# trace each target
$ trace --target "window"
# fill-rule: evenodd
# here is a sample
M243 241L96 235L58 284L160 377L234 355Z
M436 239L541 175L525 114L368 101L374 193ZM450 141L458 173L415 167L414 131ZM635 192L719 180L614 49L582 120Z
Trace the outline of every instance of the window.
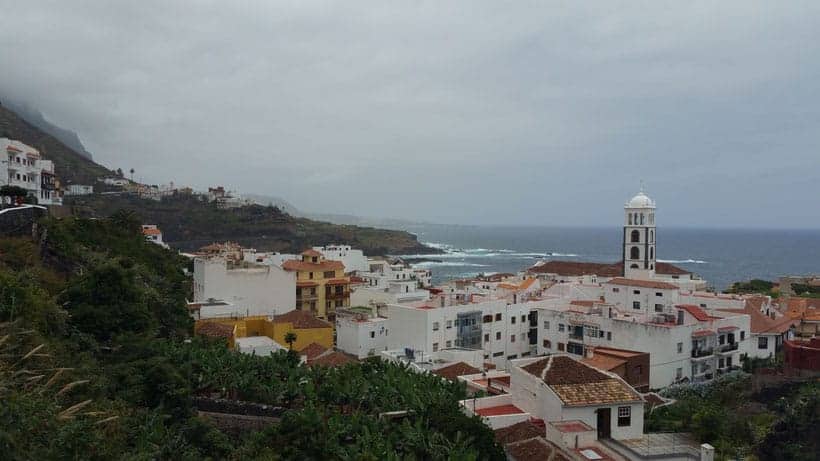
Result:
M501 313L497 313L495 316L495 320L498 321L502 320L502 315Z
M447 320L446 323L446 328L448 329L452 328L452 322L453 324L452 320Z
M635 246L632 246L630 250L630 259L635 260L641 259L640 258L640 251L639 247Z
M448 340L447 340L445 344L447 349L452 347L452 341Z
M515 316L511 316L511 324L515 324L516 322L516 318Z
M563 343L558 343L558 350L560 351L564 351L565 349L565 347Z
M565 327L564 324L559 323L558 325L559 329L558 327L559 332L563 332L565 331Z
M677 353L682 353L683 351L683 344L682 342L678 342L677 345Z
M544 329L549 330L550 326L550 322L548 321L544 321Z
M507 356L508 361L509 360L512 360L517 358L517 354L515 354Z
M433 352L434 352L438 351L439 347L439 344L437 343L433 343L432 346Z
M314 274L313 272L309 272L309 279L313 279L314 278Z
M370 334L370 336L371 338L375 338L375 331L371 331Z
M521 316L521 321L522 323L526 322L526 316L524 315Z
M612 340L612 334L611 332L607 332L607 340L610 341Z
M661 292L656 292L655 295L657 297L663 297L663 293Z
M655 304L654 308L655 312L662 312L664 308L663 304Z
M638 301L633 301L633 309L640 310L641 308L640 302Z
M598 328L595 326L591 326L587 325L584 329L586 336L594 338L598 336Z
M642 365L638 365L634 367L634 374L637 375L642 375Z
M633 290L633 294L635 295L639 295L641 294L640 290Z
M326 278L331 278L335 277L335 272L333 271L326 271L323 273L323 277Z
M626 406L624 407L618 407L618 427L627 427L631 425L631 407Z
M615 293L618 293L620 291L619 288L614 288L611 290Z
M484 315L482 321L483 319L483 323L490 323L493 321L493 317L492 314L488 314L490 315Z
M501 340L501 332L496 332L496 340Z
M490 341L490 337L489 333L484 335L484 342L486 343Z
M628 216L628 223L629 225L633 225L633 216L631 212Z
M745 338L745 331L740 331L740 340L744 340Z
M678 380L682 379L683 373L683 369L681 368L677 368L676 371L676 380Z
M516 336L515 335L511 335L510 340L511 343L514 343L516 339Z
M604 336L604 332L605 331L601 330L599 332L599 338L603 338L605 335Z
M768 337L763 336L758 338L758 349L768 349Z
M578 355L583 355L584 353L584 349L583 344L571 342L568 342L566 346L566 352Z
M493 357L498 357L503 356L504 352L503 351L499 352L493 353Z
M724 365L725 363L723 358L721 358L719 359L718 368L724 368Z
M649 259L654 259L654 247L650 247L649 252Z
M730 368L732 367L732 357L730 356L729 355L726 359L726 366Z
M702 308L707 308L707 304L703 303L701 303L700 306Z
M439 322L434 322L432 327L433 331L438 331L440 329L440 325Z
M637 230L633 230L631 233L631 241L632 243L636 243L640 242L640 232Z
M545 340L542 341L542 346L547 349L551 349L551 343L550 341L545 339Z

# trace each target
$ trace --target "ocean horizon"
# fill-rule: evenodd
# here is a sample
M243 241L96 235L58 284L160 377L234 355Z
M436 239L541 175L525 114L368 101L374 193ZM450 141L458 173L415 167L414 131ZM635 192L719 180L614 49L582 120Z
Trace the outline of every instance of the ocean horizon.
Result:
M405 257L424 258L431 260L415 263L414 267L431 269L436 283L458 278L471 277L481 274L522 271L541 260L556 260L614 262L622 259L621 227L498 226L423 224L401 226L403 230L414 233L421 242L445 252L441 254L400 255ZM783 275L820 274L820 229L766 229L671 227L659 227L657 231L657 261L670 263L700 275L716 290L724 290L734 282L756 278L774 280Z

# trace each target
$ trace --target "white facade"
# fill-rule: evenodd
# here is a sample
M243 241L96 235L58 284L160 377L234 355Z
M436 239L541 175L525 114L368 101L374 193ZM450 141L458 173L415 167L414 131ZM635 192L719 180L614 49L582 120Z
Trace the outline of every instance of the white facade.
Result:
M123 187L129 184L129 180L122 178L110 177L100 178L100 181L107 185Z
M225 300L240 307L246 316L263 315L278 315L294 310L296 301L296 275L273 265L261 265L243 262L238 264L231 263L224 257L199 258L194 259L194 302L200 302L215 299Z
M87 185L73 184L68 186L68 189L66 190L65 195L73 195L77 196L93 194L94 190L92 185Z
M371 260L367 262L367 271L356 273L362 280L362 284L354 289L351 295L351 306L379 306L383 305L425 301L431 297L429 291L421 288L425 283L429 283L428 272L416 270L402 264L391 264L384 260Z
M322 247L313 247L313 249L320 252L326 260L341 261L344 265L344 269L346 273L357 272L364 272L369 270L368 258L364 255L362 250L354 249L348 245L342 245L332 244Z
M383 317L372 317L368 315L346 315L341 311L337 310L336 323L336 343L337 349L362 359L367 357L379 355L381 352L389 349L389 337L390 331L388 319Z
M506 368L508 360L529 356L537 348L529 342L530 325L529 318L530 307L525 304L509 304L503 300L488 301L472 304L460 304L441 306L441 298L437 298L425 305L410 305L392 304L387 306L391 334L389 340L391 348L400 349L409 348L429 354L445 349L456 347L478 349L483 350L485 361L493 363L499 368Z
M50 160L42 159L38 150L21 142L0 137L0 186L5 185L16 186L26 190L29 196L36 198L38 205L62 205L62 199L55 174L54 163Z
M284 262L290 260L302 260L300 255L275 252L258 252L257 250L250 248L241 248L242 258L245 262L268 265L273 265L281 267Z

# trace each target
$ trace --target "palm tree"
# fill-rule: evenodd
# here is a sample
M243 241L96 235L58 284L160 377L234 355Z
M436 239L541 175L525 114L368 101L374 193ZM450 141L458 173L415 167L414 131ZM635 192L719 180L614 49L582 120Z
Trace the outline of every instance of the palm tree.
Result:
M293 331L289 331L289 332L285 334L284 338L285 342L289 345L289 350L292 351L293 349L293 344L297 339L297 335Z
M134 168L131 168L130 171L131 180L133 183L133 176L135 172Z

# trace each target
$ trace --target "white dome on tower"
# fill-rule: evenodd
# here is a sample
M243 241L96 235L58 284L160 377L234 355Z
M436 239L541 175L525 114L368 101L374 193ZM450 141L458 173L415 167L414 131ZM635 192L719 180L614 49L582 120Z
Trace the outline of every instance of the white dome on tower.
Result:
M641 190L638 194L633 197L625 206L627 208L655 208L655 202L651 199Z

